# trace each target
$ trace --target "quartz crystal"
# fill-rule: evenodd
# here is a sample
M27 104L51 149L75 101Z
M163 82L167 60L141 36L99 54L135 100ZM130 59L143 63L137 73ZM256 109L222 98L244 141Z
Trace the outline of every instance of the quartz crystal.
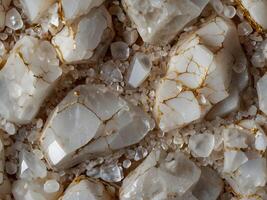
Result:
M76 1L70 0L61 0L60 3L61 3L62 11L63 11L62 13L64 20L68 22L68 23L83 15L88 13L93 8L98 7L105 1L103 0L74 0Z
M128 46L125 42L117 41L119 42L115 42L111 43L110 48L111 48L111 52L113 59L126 60L127 60L129 56L130 50Z
M199 168L182 153L178 151L172 154L167 156L166 152L156 150L150 153L148 157L131 173L124 179L122 186L120 190L120 200L152 199L158 200L161 199L170 199L181 196L185 194L193 187L195 183L199 180L201 172Z
M175 37L177 33L183 29L186 24L187 24L197 17L198 17L201 12L209 1L207 0L200 0L196 1L192 0L161 0L157 1L153 0L145 0L147 1L139 0L134 1L130 0L123 0L125 10L129 16L132 21L136 26L140 35L145 42L157 44L167 43Z
M248 159L244 152L243 152L239 150L229 150L224 152L224 167L223 171L227 173L233 172L237 169L243 164L248 161Z
M229 88L231 84L232 76L232 66L246 59L244 54L238 41L238 36L235 26L229 21L219 17L216 17L203 25L200 29L185 36L181 39L173 50L169 63L169 68L166 75L161 81L157 89L156 100L154 110L154 115L162 131L167 131L181 127L204 116L214 105L230 96Z
M152 63L149 57L146 55L142 53L136 53L133 58L130 64L130 67L128 73L128 84L133 87L136 88L140 86L149 75L152 65Z
M259 106L260 110L266 114L267 114L267 74L265 74L257 83L257 90L259 102Z
M215 144L215 140L214 135L208 133L205 133L201 134L196 134L190 137L188 147L189 145L189 149L198 157L208 157L211 153L213 149Z
M248 12L253 21L258 24L261 28L266 29L267 29L267 2L264 0L239 0L242 5Z
M76 19L72 24L66 26L57 34L52 38L52 42L56 49L59 56L63 62L68 63L78 63L85 62L90 60L93 61L100 57L106 50L113 37L113 33L111 17L105 7L100 7L93 10L87 14L81 17Z
M74 181L66 190L63 196L63 197L60 198L63 200L95 200L113 200L112 195L110 191L108 191L102 183L98 181L89 180L81 178L81 180L78 179L76 182L74 179Z
M18 41L10 53L6 63L0 72L0 94L2 95L0 99L0 115L13 122L20 124L24 124L30 122L36 115L44 99L48 96L56 81L60 76L62 72L59 66L59 62L56 57L56 53L52 45L47 41L42 41L30 36L26 36Z
M154 128L154 121L138 107L133 105L105 87L100 85L80 85L70 92L54 110L50 115L42 132L41 145L45 155L48 161L52 166L65 168L73 165L81 161L86 157L109 153L113 151L139 142L148 132Z
M31 23L35 23L39 20L41 16L45 14L45 13L48 9L56 0L24 0L20 0L21 4L22 4L23 10L27 16Z
M5 19L5 25L10 28L14 30L18 30L22 28L23 26L23 22L21 18L20 13L14 8L10 9L6 14Z

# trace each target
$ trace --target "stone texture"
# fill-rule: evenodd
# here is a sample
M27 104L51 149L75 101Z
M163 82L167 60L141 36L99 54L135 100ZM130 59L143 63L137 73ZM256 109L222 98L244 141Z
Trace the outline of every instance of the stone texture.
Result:
M257 91L259 103L259 106L260 110L266 114L267 114L267 74L262 77L261 77L257 83Z
M153 0L146 0L148 1L138 0L134 1L130 0L123 0L125 10L134 24L135 24L139 33L145 42L157 44L167 43L175 37L178 32L182 30L184 26L200 15L201 12L208 2L208 0L200 0L196 1L190 0L166 0L168 1L161 0L157 1Z
M103 86L99 85L80 85L70 92L54 110L50 115L42 132L41 142L41 146L49 163L53 166L66 168L84 160L84 157L96 156L100 154L107 154L122 148L139 142L148 132L154 128L154 121L138 107L133 105L120 97L115 93Z
M0 101L0 115L10 121L20 124L24 124L30 122L35 116L44 100L49 94L62 72L61 68L59 66L59 61L56 56L56 53L52 45L47 41L42 41L30 36L25 36L18 41L10 53L6 63L0 72L0 92L1 96Z

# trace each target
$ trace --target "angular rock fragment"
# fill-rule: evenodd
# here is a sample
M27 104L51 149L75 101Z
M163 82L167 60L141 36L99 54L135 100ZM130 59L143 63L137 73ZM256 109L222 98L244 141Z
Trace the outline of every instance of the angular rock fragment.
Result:
M57 34L52 38L52 42L56 49L61 60L66 63L78 63L85 62L90 60L96 62L95 58L96 59L100 57L107 49L109 44L113 38L114 33L112 27L112 21L110 15L104 6L92 10L92 11L87 14L81 17L76 19L72 24L66 26Z
M58 200L58 199L61 194L63 190L62 186L57 192L51 193L45 192L44 187L44 185L46 181L46 179L41 179L29 180L21 179L16 181L15 181L12 186L12 193L15 199L16 200ZM56 175L52 174L48 176L51 177L56 177Z
M205 133L201 134L197 134L193 135L189 138L189 142L188 146L191 151L198 157L208 157L211 153L214 147L215 143L215 139L214 135L213 135L209 133Z
M229 97L230 93L229 89L232 78L232 67L240 61L246 59L239 42L235 26L229 21L220 17L216 17L201 26L197 31L187 34L181 39L173 50L169 63L169 68L165 77L161 80L156 93L156 100L154 110L154 115L161 129L166 132L186 125L201 118L216 104Z
M242 129L238 127L228 127L230 128L225 128L223 131L224 146L230 148L247 148L248 146L248 133L247 131Z
M42 41L30 36L25 36L18 41L12 50L4 66L0 72L0 92L1 96L0 101L0 115L10 121L20 124L24 124L30 122L35 116L44 100L49 94L62 72L61 68L59 66L59 60L57 59L55 50L51 44L47 41Z
M45 13L52 4L56 2L56 0L20 0L21 4L22 4L24 13L26 14L29 19L31 23L36 23Z
M239 0L244 10L248 12L249 16L248 16L250 20L252 20L258 27L259 25L261 29L267 30L267 2L264 0Z
M196 1L190 0L170 0L166 1L162 0L158 1L148 0L147 1L139 0L134 1L130 0L123 0L124 7L126 12L130 18L136 26L139 33L145 42L158 44L167 43L174 38L176 34L184 28L184 26L200 15L201 12L204 8L208 2L208 0L200 0Z
M244 152L243 152L239 150L228 150L224 152L224 167L223 171L227 173L229 173L233 172L237 169L243 164L248 161L248 159Z
M199 168L182 153L178 151L174 153L170 153L168 156L166 152L152 151L142 164L140 165L124 179L122 186L120 190L120 199L123 200L150 199L175 199L184 195L190 195L189 191L199 179L201 172Z
M266 114L267 114L267 74L265 74L257 83L257 91L259 103L259 106L260 110Z
M127 81L129 85L135 88L136 88L141 85L144 81L149 75L152 65L152 63L149 57L146 55L142 53L136 53L133 58L133 59L130 64L130 67L128 73L128 79Z
M42 132L41 143L41 147L49 163L54 167L65 168L75 165L86 157L109 153L113 151L139 142L148 132L154 128L154 121L138 107L133 105L120 97L115 93L103 86L97 85L80 85L70 92L54 110L50 115Z
M108 191L102 183L98 181L88 180L83 178L83 179L75 181L75 179L69 186L66 190L64 194L61 198L63 200L89 200L87 199L94 200L111 200L113 199L111 191Z
M70 22L79 17L83 15L88 13L93 8L98 7L105 1L103 0L74 0L76 1L70 0L61 0L60 3L61 3L63 19L67 22Z

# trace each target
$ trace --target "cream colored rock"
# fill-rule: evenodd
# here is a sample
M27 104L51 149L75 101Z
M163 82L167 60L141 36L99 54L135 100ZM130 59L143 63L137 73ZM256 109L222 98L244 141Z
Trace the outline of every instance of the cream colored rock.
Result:
M113 200L113 196L112 194L101 182L92 180L84 179L85 178L82 179L77 181L73 180L75 181L69 185L64 194L60 199L61 200L108 200Z
M154 122L143 110L138 107L133 105L120 97L115 93L103 86L97 85L80 85L70 92L54 110L50 115L42 132L41 143L41 147L44 152L46 158L51 166L58 168L66 168L74 165L87 158L96 156L102 154L107 154L122 148L139 142L148 132L154 128Z
M45 14L48 9L56 0L20 0L21 4L22 4L24 13L26 14L29 19L31 23L37 23L40 18L41 17Z
M107 49L109 44L113 38L114 33L112 27L112 21L110 15L104 6L103 6L96 9L94 9L88 14L76 19L72 24L66 26L57 34L52 38L52 42L56 49L61 60L66 63L78 63L92 61L96 62L96 59L100 57Z
M266 114L267 114L267 74L265 74L262 78L258 80L257 85L257 91L259 103L259 106L260 110Z
M178 151L167 155L167 153L162 151L152 151L142 164L141 164L123 180L122 186L120 190L120 200L128 200L151 199L155 200L170 199L180 199L181 196L190 194L190 191L200 178L200 174L201 172L199 168L182 153Z
M59 66L59 60L57 59L55 50L51 44L47 41L42 41L30 36L26 36L18 41L10 53L6 63L0 72L0 115L10 121L20 124L24 124L30 122L36 115L43 101L49 94L62 72L61 68Z
M145 1L141 0L123 0L124 7L126 12L129 16L132 21L136 26L139 33L145 42L158 44L167 43L175 37L177 33L183 29L185 25L186 25L194 19L199 16L202 11L208 2L208 0L200 0L196 1L190 0L158 0L160 1L148 0Z
M229 89L232 78L232 67L240 60L246 59L238 40L236 29L233 23L220 17L217 17L204 24L197 30L191 33L187 33L178 43L173 49L169 63L169 68L165 77L161 80L156 93L156 100L154 110L154 115L160 128L165 132L173 129L182 127L192 122L201 118L216 104L229 97Z
M103 0L74 0L76 1L70 0L64 0L60 1L63 12L63 17L65 21L70 22L79 17L90 12L92 8L97 7L98 7L105 1Z
M264 0L240 0L240 1L245 9L248 11L252 19L260 26L264 29L266 30L267 28L267 2Z
M229 173L233 172L237 169L243 164L248 161L248 159L244 152L237 150L228 150L224 152L224 166L223 171L227 173Z

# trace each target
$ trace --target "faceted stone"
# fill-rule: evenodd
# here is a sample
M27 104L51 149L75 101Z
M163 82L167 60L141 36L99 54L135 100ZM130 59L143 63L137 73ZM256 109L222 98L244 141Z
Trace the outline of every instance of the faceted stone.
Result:
M145 80L149 75L151 70L152 64L152 63L149 57L143 53L136 53L131 61L130 66L128 73L128 84L135 88L139 87Z
M128 46L125 42L119 41L117 42L110 43L112 44L110 46L111 52L113 59L123 60L127 60L129 56L130 52L130 50Z
M255 148L260 151L264 151L263 152L266 150L267 144L267 137L263 131L257 131L256 135L255 136Z
M201 174L200 178L198 182L194 187L192 191L193 195L195 196L197 200L217 200L219 196L223 189L223 185L224 185L222 180L217 173L217 172L212 169L208 167L201 167ZM186 200L188 199L183 199Z
M114 82L120 82L124 79L123 78L122 74L120 70L113 61L106 61L101 67L100 75L104 82L110 84Z
M108 165L103 165L100 167L100 171L99 175L101 179L105 180L103 181L112 182L119 182L124 178L122 168L116 164L110 164Z
M63 17L66 22L70 22L79 17L90 12L92 9L93 8L98 7L105 1L103 0L74 0L76 1L70 0L63 0L61 1L60 1L63 11L62 13Z
M21 3L23 8L23 11L27 16L31 23L36 23L39 19L42 15L43 16L48 9L56 0L20 0Z
M94 61L102 55L107 49L109 44L113 38L114 33L112 28L112 24L111 17L104 6L94 9L86 15L76 19L72 24L66 26L57 34L52 38L52 43L56 48L58 55L63 62L68 63L80 63L89 61Z
M157 44L167 43L175 37L177 33L183 29L185 25L186 25L194 19L199 16L202 11L208 2L208 0L200 0L196 1L190 0L170 0L166 1L162 0L157 1L153 0L146 0L148 1L138 0L134 1L130 0L122 0L126 12L132 21L136 26L139 33L145 42Z
M18 30L22 28L23 26L23 21L22 21L20 13L14 8L10 9L6 14L5 19L5 25L13 30Z
M123 180L122 186L120 190L120 200L152 199L175 199L187 193L194 185L199 179L201 172L199 168L182 153L178 151L174 153L170 153L168 157L166 152L156 150L151 152L147 158L142 163Z
M6 63L0 72L0 92L1 96L0 101L0 115L9 121L21 124L29 123L35 116L44 100L49 94L62 72L61 68L59 66L59 61L56 56L56 53L52 45L47 41L42 41L30 36L25 36L18 41L10 53Z
M231 177L227 177L226 179L236 193L243 195L249 195L254 194L259 187L264 187L266 183L267 177L266 159L264 158L258 158L256 159L250 160L241 165L237 172L233 174L232 175Z
M153 129L155 125L153 120L143 110L120 97L115 93L103 86L99 85L80 85L70 92L54 110L50 115L42 132L41 143L41 147L50 165L59 168L66 168L74 165L87 158L96 156L102 154L108 154L114 151L139 142L149 131Z
M166 132L176 128L182 127L202 117L216 104L229 97L230 93L229 89L231 84L232 75L232 71L231 67L241 61L246 59L239 42L235 26L229 20L217 17L204 24L197 30L182 37L178 43L173 49L169 64L169 68L165 77L161 80L156 93L156 100L154 110L154 115L161 129ZM244 84L240 81L240 86L236 87L242 89Z
M63 190L62 186L58 191L53 193L49 193L45 191L43 185L45 184L46 180L47 179L41 179L31 180L31 181L23 179L19 179L14 182L12 186L12 193L15 199L16 200L58 200L58 199L61 194Z
M40 160L34 153L26 151L27 150L21 150L19 156L19 163L20 161L19 167L20 167L18 176L21 178L28 179L45 178L47 175L47 171L46 166L43 161Z
M250 16L261 28L266 29L267 29L267 2L263 0L240 0L240 1L242 5L248 12Z
M80 180L79 179L76 181L74 180L69 186L66 190L62 198L61 196L61 199L64 200L94 200L113 200L112 195L110 191L109 192L102 183L98 181L84 179Z
M229 173L233 172L238 169L241 165L248 161L248 159L246 155L241 151L232 150L228 150L224 152L224 166L223 171L227 173Z
M224 145L225 147L234 148L246 148L248 147L247 142L248 138L247 133L246 131L241 129L237 127L238 128L231 128L229 127L224 129L222 135L223 133Z
M189 142L188 146L191 151L198 157L208 157L211 153L213 149L215 144L215 140L214 135L213 135L209 133L205 133L201 134L197 134L193 135L189 138Z
M267 74L265 74L257 83L257 91L259 103L259 106L260 110L266 114L267 114Z

